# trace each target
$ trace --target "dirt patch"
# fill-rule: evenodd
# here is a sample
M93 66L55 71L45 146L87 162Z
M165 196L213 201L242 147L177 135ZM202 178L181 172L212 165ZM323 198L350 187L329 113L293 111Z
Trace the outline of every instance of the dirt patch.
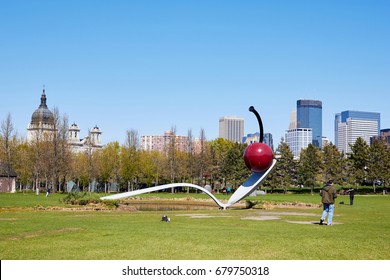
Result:
M78 207L48 207L38 206L33 209L40 211L70 211L68 212L77 211L112 211L113 209L96 206Z
M230 217L232 216L227 216L223 215L219 216L214 216L206 214L179 214L174 216L181 217L188 217L194 219L199 219L216 218L223 218Z
M262 204L262 208L265 209L273 209L277 208L292 209L297 208L301 209L316 208L321 208L322 204L305 203L299 202L284 202L280 203L272 202L265 202Z
M276 220L280 220L285 216L291 216L310 217L314 217L318 216L317 214L301 212L279 211L281 212L273 211L258 211L260 212L256 212L254 216L253 215L246 217L242 218L242 220L252 220L261 221ZM312 222L302 222L303 223L308 223L310 224ZM288 222L292 222L290 221L285 221ZM301 222L297 222L297 223L301 223Z
M85 229L79 228L62 228L64 229L60 229L53 232L55 232L60 233L70 231L80 231Z
M15 236L8 238L8 240L15 241L17 241L25 239L39 238L39 237L56 235L66 233L64 232L68 232L81 231L86 229L78 228L63 228L61 229L49 231L39 231L31 233L27 233L19 235L20 236Z
M309 213L299 212L261 212L258 214L263 215L273 215L290 216L318 216L318 214Z
M257 217L250 217L242 218L242 220L248 220L263 221L276 220L280 220L281 218L277 216L261 216Z
M100 215L96 214L77 214L75 215L69 215L69 217L83 218L86 217L124 217L124 215L120 214L98 214Z

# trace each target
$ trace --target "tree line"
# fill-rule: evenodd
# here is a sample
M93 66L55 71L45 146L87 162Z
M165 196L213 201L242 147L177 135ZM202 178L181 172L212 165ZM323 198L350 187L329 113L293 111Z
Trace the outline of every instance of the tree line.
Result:
M228 187L237 188L249 177L250 171L246 168L243 158L246 144L234 143L221 138L207 142L204 129L200 130L201 148L195 153L192 130L188 131L188 146L186 151L179 151L173 137L162 152L141 150L137 130L133 129L126 131L126 139L124 144L112 142L95 151L92 146L81 153L72 153L68 140L68 121L66 115L61 117L56 107L53 111L56 132L53 137L36 138L29 142L16 136L10 114L1 122L0 141L0 162L16 172L18 189L52 188L53 192L66 191L67 182L73 180L82 191L89 191L92 182L100 182L105 192L109 183L118 183L122 192L161 184L186 182L201 185L209 184L216 190ZM342 185L354 185L371 184L375 193L377 184L387 187L390 180L390 149L382 140L375 140L370 147L362 138L358 138L352 147L352 154L344 155L332 144L326 146L321 150L312 145L302 150L299 161L295 159L288 145L282 139L275 152L278 162L263 186L273 190L306 187L312 191L330 178L336 183Z
M322 183L329 181L331 179L337 184L343 186L352 186L371 185L375 193L378 184L387 189L390 179L390 147L381 139L374 139L371 146L362 138L358 138L354 144L350 145L352 152L348 154L341 153L334 144L325 145L322 150L311 144L306 148L301 151L300 160L294 160L294 156L286 143L282 141L277 148L277 152L279 156L278 162L275 168L266 184L271 187L281 187L285 189L289 186L308 187L313 192L315 187L320 187Z

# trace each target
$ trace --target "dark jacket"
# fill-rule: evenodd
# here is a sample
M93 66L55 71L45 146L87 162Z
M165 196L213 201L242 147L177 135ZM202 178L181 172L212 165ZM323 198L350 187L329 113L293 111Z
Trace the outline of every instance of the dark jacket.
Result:
M320 194L322 197L322 203L325 204L334 204L337 197L336 189L331 185L325 185L321 191L320 190Z

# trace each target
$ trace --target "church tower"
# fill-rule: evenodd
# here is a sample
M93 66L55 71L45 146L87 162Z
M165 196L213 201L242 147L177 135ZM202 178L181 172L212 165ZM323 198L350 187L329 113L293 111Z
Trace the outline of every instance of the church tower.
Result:
M53 139L54 135L56 131L54 121L54 116L52 112L48 109L47 102L47 97L44 88L41 97L41 103L37 109L36 109L32 115L30 123L27 130L28 130L27 140L30 142L37 140L48 140Z
M101 147L102 146L101 139L101 135L102 133L99 127L95 126L91 131L90 133L91 137L91 141L93 145L97 147Z
M76 123L74 123L70 126L69 131L69 142L73 143L77 143L80 142L80 130Z

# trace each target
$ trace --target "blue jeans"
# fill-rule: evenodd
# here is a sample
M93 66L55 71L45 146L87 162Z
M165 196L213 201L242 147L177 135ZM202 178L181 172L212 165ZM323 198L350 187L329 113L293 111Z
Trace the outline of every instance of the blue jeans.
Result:
M325 221L327 216L328 216L328 225L331 225L332 223L334 213L335 205L333 204L324 204L324 210L321 219Z

